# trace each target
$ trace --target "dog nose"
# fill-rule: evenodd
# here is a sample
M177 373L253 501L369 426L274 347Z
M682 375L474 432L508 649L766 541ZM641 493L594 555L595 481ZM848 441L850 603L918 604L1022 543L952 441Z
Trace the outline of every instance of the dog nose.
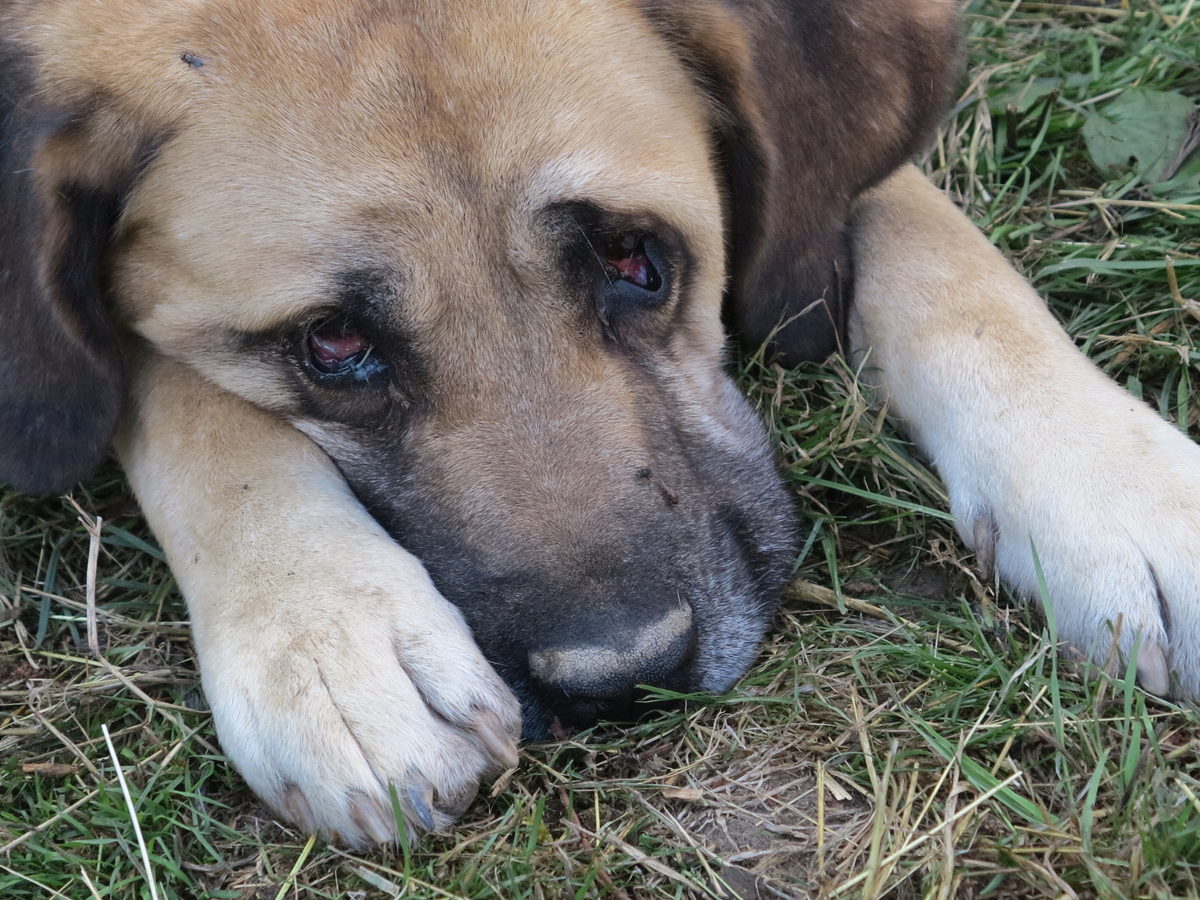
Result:
M610 627L603 629L603 642L548 640L546 646L531 648L528 658L531 676L540 684L573 700L601 701L599 709L612 711L629 702L637 685L671 686L676 680L675 675L692 659L695 637L690 606L681 605L670 608L660 619L625 629Z

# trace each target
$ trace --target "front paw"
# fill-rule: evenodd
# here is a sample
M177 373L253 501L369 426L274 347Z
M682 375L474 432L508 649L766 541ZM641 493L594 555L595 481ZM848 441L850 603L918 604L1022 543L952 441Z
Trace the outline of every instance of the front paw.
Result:
M517 765L516 737L520 730L518 703L475 646L465 623L414 562L399 583L343 579L335 596L327 575L313 592L290 586L267 601L259 598L228 604L226 617L195 628L203 681L223 747L251 788L278 814L305 830L358 849L395 841L398 837L390 790L394 786L408 830L418 832L444 827L471 804L483 776Z
M1002 577L1029 597L1040 598L1041 590L1034 562L1034 549L1041 564L1060 639L1111 669L1129 660L1136 644L1138 681L1148 692L1200 700L1200 447L1115 387L1113 393L1121 402L1088 411L1053 431L1032 435L1015 435L1008 460L996 459L975 467L959 466L947 480L961 537L975 550L985 570L993 561Z

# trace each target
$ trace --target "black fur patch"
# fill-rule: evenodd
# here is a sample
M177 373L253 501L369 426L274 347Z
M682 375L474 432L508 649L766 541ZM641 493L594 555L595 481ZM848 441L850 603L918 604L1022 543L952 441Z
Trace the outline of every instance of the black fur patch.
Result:
M0 479L20 489L37 493L63 489L91 472L105 456L119 411L121 394L120 357L115 338L102 313L101 256L119 205L118 193L66 184L48 200L36 192L33 168L37 151L64 116L35 106L31 59L10 41L0 41L0 435Z
M925 0L641 0L652 23L675 48L715 107L713 140L727 180L730 286L726 315L729 330L751 351L773 335L773 348L784 364L821 359L836 349L845 324L846 276L849 264L843 233L854 197L882 179L923 146L943 110L960 67L957 19L950 7ZM748 66L735 57L742 47L748 49Z

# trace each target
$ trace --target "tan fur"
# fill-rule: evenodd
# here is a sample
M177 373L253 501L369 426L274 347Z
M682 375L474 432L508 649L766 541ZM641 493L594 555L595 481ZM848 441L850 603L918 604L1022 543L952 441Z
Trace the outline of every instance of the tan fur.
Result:
M674 335L681 398L719 395L723 266L720 197L707 145L708 111L664 46L632 4L565 5L539 0L507 5L413 2L401 10L335 1L55 4L34 4L28 28L44 62L42 88L69 103L104 105L87 130L49 147L48 178L97 181L131 164L119 155L154 132L173 135L130 195L115 238L112 275L119 316L153 349L140 349L118 453L188 600L207 695L219 722L224 747L252 787L281 814L357 846L392 835L386 785L432 784L439 825L458 809L491 763L472 731L480 711L490 710L517 735L517 704L474 646L458 612L437 594L422 568L367 515L323 454L298 432L250 404L281 414L328 449L345 440L338 428L309 420L295 404L278 361L229 349L239 332L269 330L328 303L328 278L355 261L405 272L420 289L405 296L405 321L435 353L433 377L450 407L428 449L447 480L473 478L484 501L465 500L465 512L517 535L552 511L563 530L585 540L596 513L564 458L564 446L612 445L605 464L634 471L641 464L635 439L620 432L620 417L597 421L579 412L635 402L619 365L573 340L573 319L548 296L557 286L538 283L549 263L530 229L530 215L551 199L586 197L618 209L652 210L686 236L697 254L699 295ZM519 462L482 470L455 430L455 407L502 443L524 447ZM513 404L543 403L543 432L526 434ZM640 103L605 106L603 97L633 95ZM534 118L554 124L531 135L525 123ZM180 63L183 52L200 58L200 69Z
M331 306L330 284L349 268L388 271L406 291L391 310L427 361L437 416L411 433L421 471L456 494L454 512L481 533L532 542L549 528L566 547L583 546L619 518L647 449L636 411L647 399L627 364L589 342L563 293L536 215L550 202L584 198L633 216L655 215L685 238L695 262L688 306L674 296L657 315L672 328L653 358L657 383L684 425L733 453L749 449L731 384L722 372L721 306L728 275L745 291L820 244L820 291L851 199L903 159L939 100L904 80L917 67L893 30L952 31L951 0L892 0L854 5L865 43L839 48L838 67L777 84L767 76L788 48L769 45L774 23L715 3L426 0L387 4L341 0L18 0L0 5L0 28L36 53L38 93L80 124L55 130L37 152L38 189L49 197L66 182L110 190L130 182L108 259L115 316L125 327L132 374L117 451L188 600L205 687L227 752L263 799L299 825L359 846L394 838L388 785L397 785L411 825L444 824L474 795L479 778L505 756L501 731L518 734L518 706L422 566L373 520L330 460L361 457L363 435L306 406L277 338L247 339L296 329ZM1174 664L1188 693L1200 693L1199 450L1089 367L1029 290L960 213L906 168L858 201L854 229L858 284L854 340L948 482L963 538L986 555L991 540L1001 574L1029 591L1032 537L1057 603L1061 633L1084 647L1122 615L1126 653L1140 628L1144 682L1161 691ZM716 139L743 126L751 134L742 181L763 193L750 213L724 192ZM536 657L551 676L625 666L624 657L585 646ZM724 259L754 219L768 237L792 227L800 245ZM682 613L645 633L625 656L649 656L693 627ZM867 94L862 120L840 115L841 94L862 79L889 89ZM756 167L793 173L777 183L755 184ZM1171 637L1161 621L1164 604L1175 611ZM727 96L706 93L705 78L725 85ZM379 402L407 403L401 390ZM654 482L671 504L671 484Z
M324 454L287 424L196 377L187 367L153 353L138 364L131 409L117 446L132 484L189 603L193 639L201 663L206 694L221 722L221 743L250 785L266 802L301 825L352 844L388 841L395 832L387 783L406 788L426 781L439 797L438 825L473 797L479 777L495 766L472 733L481 711L492 710L515 736L520 712L510 693L476 648L460 614L438 594L419 562L399 548L359 504Z
M854 230L858 264L852 340L868 367L948 486L960 536L984 558L994 560L1002 576L1033 598L1040 594L1033 553L1040 558L1061 638L1102 662L1115 639L1125 660L1132 657L1136 640L1139 677L1152 692L1168 693L1173 669L1185 695L1200 696L1200 447L1105 376L1079 352L1032 289L954 206L913 169L906 167L860 200Z

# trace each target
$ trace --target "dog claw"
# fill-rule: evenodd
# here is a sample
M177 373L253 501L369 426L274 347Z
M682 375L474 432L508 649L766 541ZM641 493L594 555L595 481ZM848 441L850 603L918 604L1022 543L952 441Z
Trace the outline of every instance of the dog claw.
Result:
M432 831L436 828L432 809L434 789L432 784L423 778L418 778L406 791L409 806L424 831Z
M1137 679L1139 683L1146 692L1159 696L1167 696L1170 691L1170 676L1169 667L1164 652L1158 644L1143 644L1139 649L1137 661Z
M973 529L974 546L976 557L976 562L984 580L990 579L993 573L996 559L997 527L993 516L990 510L986 510L975 518Z
M484 710L479 713L475 723L474 729L481 742L492 758L506 769L517 767L519 760L518 751L515 743L502 724L498 715L493 710Z
M376 844L381 845L389 843L394 840L393 831L394 824L377 803L365 797L359 797L351 801L349 812L351 820Z
M315 816L309 803L300 788L296 784L291 784L285 789L280 803L281 811L285 817L294 823L307 834L314 834L317 829Z

